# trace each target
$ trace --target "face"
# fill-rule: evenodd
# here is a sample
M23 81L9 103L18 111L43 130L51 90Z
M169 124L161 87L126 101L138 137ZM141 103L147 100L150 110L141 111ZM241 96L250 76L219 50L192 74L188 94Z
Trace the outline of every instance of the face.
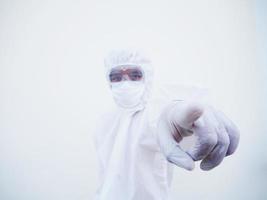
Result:
M120 66L112 69L109 75L109 79L111 83L121 82L126 80L131 81L143 81L144 77L143 72L141 68L137 66Z

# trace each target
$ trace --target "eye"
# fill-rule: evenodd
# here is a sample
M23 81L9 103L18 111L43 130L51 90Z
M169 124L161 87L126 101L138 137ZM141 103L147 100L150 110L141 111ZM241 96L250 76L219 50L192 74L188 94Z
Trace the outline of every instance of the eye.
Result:
M122 78L121 74L115 73L111 73L109 76L111 82L118 82L122 80Z
M131 80L136 81L141 79L142 77L142 72L138 70L135 70L133 71L129 74L131 79Z

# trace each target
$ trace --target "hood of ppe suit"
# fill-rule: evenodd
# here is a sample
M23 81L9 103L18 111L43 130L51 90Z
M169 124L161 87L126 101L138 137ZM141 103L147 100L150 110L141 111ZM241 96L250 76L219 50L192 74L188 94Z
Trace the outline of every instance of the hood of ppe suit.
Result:
M111 87L112 94L115 101L119 107L126 109L132 109L136 110L137 108L141 109L145 107L149 97L152 89L153 75L153 69L150 60L146 57L144 53L139 50L126 49L128 50L113 50L107 55L105 59L106 77ZM111 83L109 79L109 75L112 69L121 66L137 66L141 68L143 72L144 81L140 82L128 81L124 81L116 83Z

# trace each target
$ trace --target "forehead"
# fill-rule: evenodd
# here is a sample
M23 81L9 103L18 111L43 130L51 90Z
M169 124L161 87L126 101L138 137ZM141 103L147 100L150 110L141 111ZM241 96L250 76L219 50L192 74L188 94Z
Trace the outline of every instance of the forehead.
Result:
M129 69L134 69L142 71L141 67L136 65L121 65L123 66L118 66L111 69L111 73L112 71L116 71L120 70L125 71Z

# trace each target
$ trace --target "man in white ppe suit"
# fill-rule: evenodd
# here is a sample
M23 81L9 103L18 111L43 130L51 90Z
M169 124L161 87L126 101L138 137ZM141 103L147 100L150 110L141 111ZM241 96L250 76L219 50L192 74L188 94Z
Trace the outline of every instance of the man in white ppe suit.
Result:
M169 192L172 176L172 170L175 165L188 170L193 170L195 161L201 161L200 166L201 170L209 170L219 165L226 156L233 154L237 147L239 140L239 133L235 125L221 112L206 104L201 101L202 91L198 89L179 89L175 87L163 88L152 88L153 76L153 69L150 60L137 50L118 50L110 53L105 59L106 75L113 97L117 105L116 109L104 115L97 125L95 133L95 143L97 155L99 162L99 174L100 184L96 194L96 200L170 200ZM188 141L185 146L181 147L184 141Z

